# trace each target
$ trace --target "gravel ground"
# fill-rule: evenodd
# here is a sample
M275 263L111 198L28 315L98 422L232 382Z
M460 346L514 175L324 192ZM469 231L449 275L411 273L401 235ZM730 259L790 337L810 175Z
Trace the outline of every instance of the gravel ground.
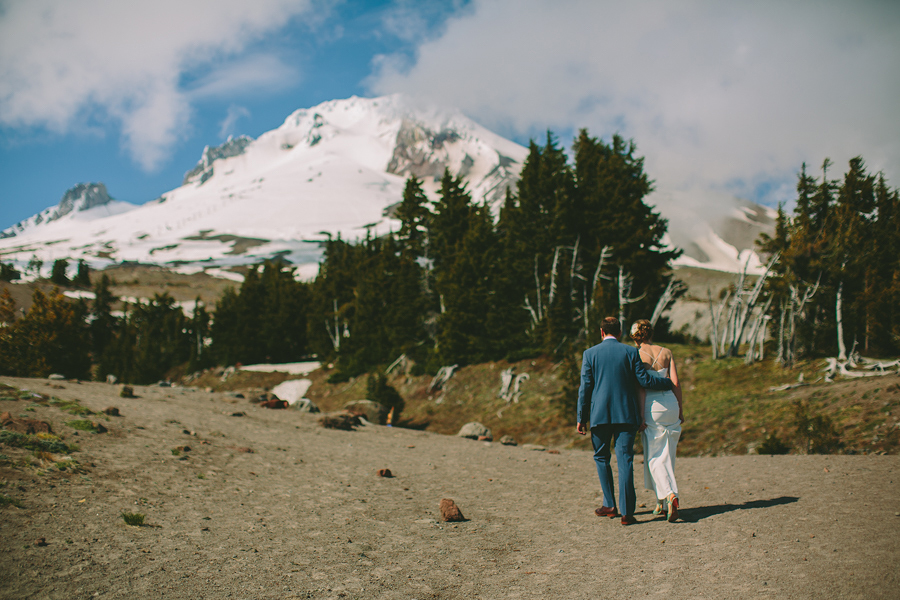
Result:
M594 517L600 491L590 453L578 450L542 451L380 426L366 426L350 432L322 429L314 416L290 410L267 410L230 396L179 388L135 387L136 399L119 398L119 385L2 378L0 382L80 403L96 412L115 405L124 416L102 421L108 433L77 432L63 424L75 418L52 406L26 411L28 400L0 401L0 411L51 421L54 431L82 447L74 456L87 470L79 473L0 465L0 492L23 503L0 509L0 598L280 598L384 598L388 599L657 597L662 598L897 598L900 593L900 461L897 456L746 456L680 459L677 465L683 520L673 524L649 514L655 502L647 490L638 490L638 524L624 528L617 520ZM468 521L454 524L439 522L440 499L453 498ZM144 527L126 526L122 512L145 514ZM31 453L3 446L0 451L15 463ZM390 469L395 477L379 478L378 469ZM636 481L642 482L639 460Z

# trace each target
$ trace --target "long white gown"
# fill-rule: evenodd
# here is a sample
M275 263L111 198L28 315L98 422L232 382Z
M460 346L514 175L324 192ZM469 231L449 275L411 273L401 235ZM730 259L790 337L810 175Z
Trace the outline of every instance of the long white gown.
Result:
M658 499L664 500L671 494L679 495L674 472L677 444L681 431L678 401L671 390L663 391L646 390L645 407L645 419L647 426L643 433L644 461L644 476L645 488L654 491ZM667 368L655 372L662 377L668 377Z

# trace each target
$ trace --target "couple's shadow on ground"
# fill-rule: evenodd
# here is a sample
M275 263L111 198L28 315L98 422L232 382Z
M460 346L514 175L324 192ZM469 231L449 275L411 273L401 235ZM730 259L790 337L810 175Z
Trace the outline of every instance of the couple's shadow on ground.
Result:
M783 496L776 498L750 501L740 504L724 504L705 506L701 506L679 509L679 517L682 522L693 523L709 517L734 511L741 510L760 509L789 504L797 502L800 498L791 496ZM646 511L638 514L650 514L652 511Z

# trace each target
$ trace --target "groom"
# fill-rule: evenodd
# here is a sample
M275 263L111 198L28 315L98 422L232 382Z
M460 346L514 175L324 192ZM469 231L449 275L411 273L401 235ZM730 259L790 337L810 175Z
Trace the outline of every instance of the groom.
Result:
M607 316L601 324L602 342L584 352L577 408L577 432L584 436L590 428L595 460L603 494L603 506L594 511L597 516L619 517L616 506L610 461L611 455L611 444L615 446L618 466L619 492L619 505L624 511L621 521L624 526L637 522L634 516L636 500L633 469L633 446L639 423L637 386L658 390L672 389L671 381L647 370L642 362L636 349L619 342L621 327L617 318Z

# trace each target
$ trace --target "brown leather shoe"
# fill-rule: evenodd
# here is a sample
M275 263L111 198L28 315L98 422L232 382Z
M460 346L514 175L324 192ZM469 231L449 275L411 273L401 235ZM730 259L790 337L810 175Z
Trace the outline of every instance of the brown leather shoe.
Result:
M618 510L614 507L610 507L602 506L602 507L595 509L595 515L599 517L608 517L613 518L619 516Z
M624 525L629 525L637 523L637 521L635 517L631 515L624 515L621 519L621 524Z

